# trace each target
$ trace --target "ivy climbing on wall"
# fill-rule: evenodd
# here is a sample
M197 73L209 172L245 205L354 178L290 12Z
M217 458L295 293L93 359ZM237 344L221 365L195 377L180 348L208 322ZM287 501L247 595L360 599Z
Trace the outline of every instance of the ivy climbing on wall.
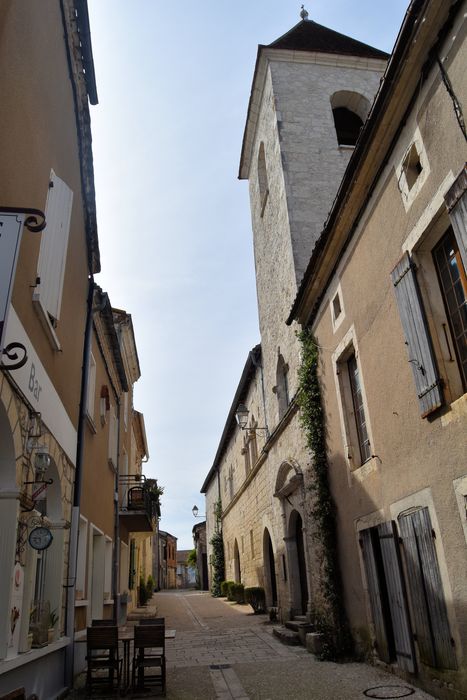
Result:
M320 602L316 602L313 613L316 629L323 634L324 643L321 658L326 659L334 659L351 654L352 643L342 598L341 581L338 560L334 513L334 507L328 483L328 463L326 451L326 440L325 419L322 403L318 369L319 357L319 349L310 329L303 329L298 335L301 345L301 362L298 373L299 387L297 394L297 400L300 410L300 420L311 455L311 469L312 475L310 488L311 502L311 517L314 523L315 540L321 565L320 580Z
M212 548L212 565L213 571L211 589L212 596L219 597L222 595L221 590L221 584L225 578L225 565L223 541L221 528L222 506L220 499L214 507L216 529L210 541Z

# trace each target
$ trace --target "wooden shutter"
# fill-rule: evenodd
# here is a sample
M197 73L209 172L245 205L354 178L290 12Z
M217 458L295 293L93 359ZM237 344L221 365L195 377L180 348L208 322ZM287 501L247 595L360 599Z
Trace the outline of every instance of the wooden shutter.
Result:
M465 166L448 192L445 196L445 200L449 211L452 225L464 266L467 273L467 173L466 166Z
M377 651L380 658L387 663L391 661L384 617L378 573L373 548L371 536L371 529L365 529L360 532L360 541L362 549L366 575L375 632Z
M38 262L38 275L40 283L36 291L45 310L55 319L59 320L69 233L73 196L71 189L52 170L50 178L46 207L46 226L42 234L41 244Z
M379 524L377 529L380 542L391 617L392 621L397 660L399 667L414 674L415 670L412 634L409 621L405 585L403 580L397 532L394 521Z
M450 632L444 595L434 542L434 535L428 508L423 508L400 518L400 528L404 546L408 576L408 584L411 595L417 642L421 660L431 667L456 669L457 665L455 652Z
M433 353L432 346L412 261L409 255L405 253L391 274L399 310L401 321L405 336L408 354L415 382L422 417L425 417L442 405L443 399L441 385Z

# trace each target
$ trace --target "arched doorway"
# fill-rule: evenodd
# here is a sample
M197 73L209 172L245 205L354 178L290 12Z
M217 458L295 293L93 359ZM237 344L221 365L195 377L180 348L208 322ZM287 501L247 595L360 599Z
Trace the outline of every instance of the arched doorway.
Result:
M265 528L263 536L263 550L264 572L264 578L266 586L266 601L268 606L277 607L277 585L274 554L271 537L267 528Z
M14 442L10 424L6 410L0 401L0 551L2 555L0 562L3 574L0 579L0 659L5 658L12 644L10 625L10 616L12 605L17 608L22 615L21 605L18 601L13 602L11 597L13 593L12 584L17 535L18 509L18 488L16 482L16 466Z
M241 581L241 572L240 561L239 550L237 540L235 540L234 547L234 578L236 583L240 583Z
M301 516L298 511L293 510L290 517L289 524L289 541L290 565L293 583L292 592L292 608L294 613L303 615L307 613L308 595L308 590L303 532L303 522Z

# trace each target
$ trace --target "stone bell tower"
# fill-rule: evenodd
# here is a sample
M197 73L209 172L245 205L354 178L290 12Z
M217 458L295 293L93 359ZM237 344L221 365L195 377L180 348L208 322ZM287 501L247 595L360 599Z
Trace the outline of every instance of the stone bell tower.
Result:
M294 328L286 327L285 323L312 251L321 231L359 134L370 108L388 57L385 53L309 20L302 5L301 21L285 34L270 44L259 46L256 61L241 154L239 178L249 180L259 317L266 385L275 386L278 350L288 365L293 366L297 352ZM273 426L277 421L277 407L271 402L268 418Z

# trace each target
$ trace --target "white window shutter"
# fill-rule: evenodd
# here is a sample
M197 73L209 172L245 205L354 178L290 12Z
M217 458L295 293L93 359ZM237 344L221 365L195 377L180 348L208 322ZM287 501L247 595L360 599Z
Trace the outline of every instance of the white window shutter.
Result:
M51 173L45 213L46 217L46 226L43 232L38 262L38 275L40 282L37 291L43 307L54 319L59 319L67 252L73 196L72 190L52 170Z
M87 390L86 409L88 416L92 419L94 419L95 390L96 380L96 362L94 357L91 352L89 359L89 366L88 385Z

